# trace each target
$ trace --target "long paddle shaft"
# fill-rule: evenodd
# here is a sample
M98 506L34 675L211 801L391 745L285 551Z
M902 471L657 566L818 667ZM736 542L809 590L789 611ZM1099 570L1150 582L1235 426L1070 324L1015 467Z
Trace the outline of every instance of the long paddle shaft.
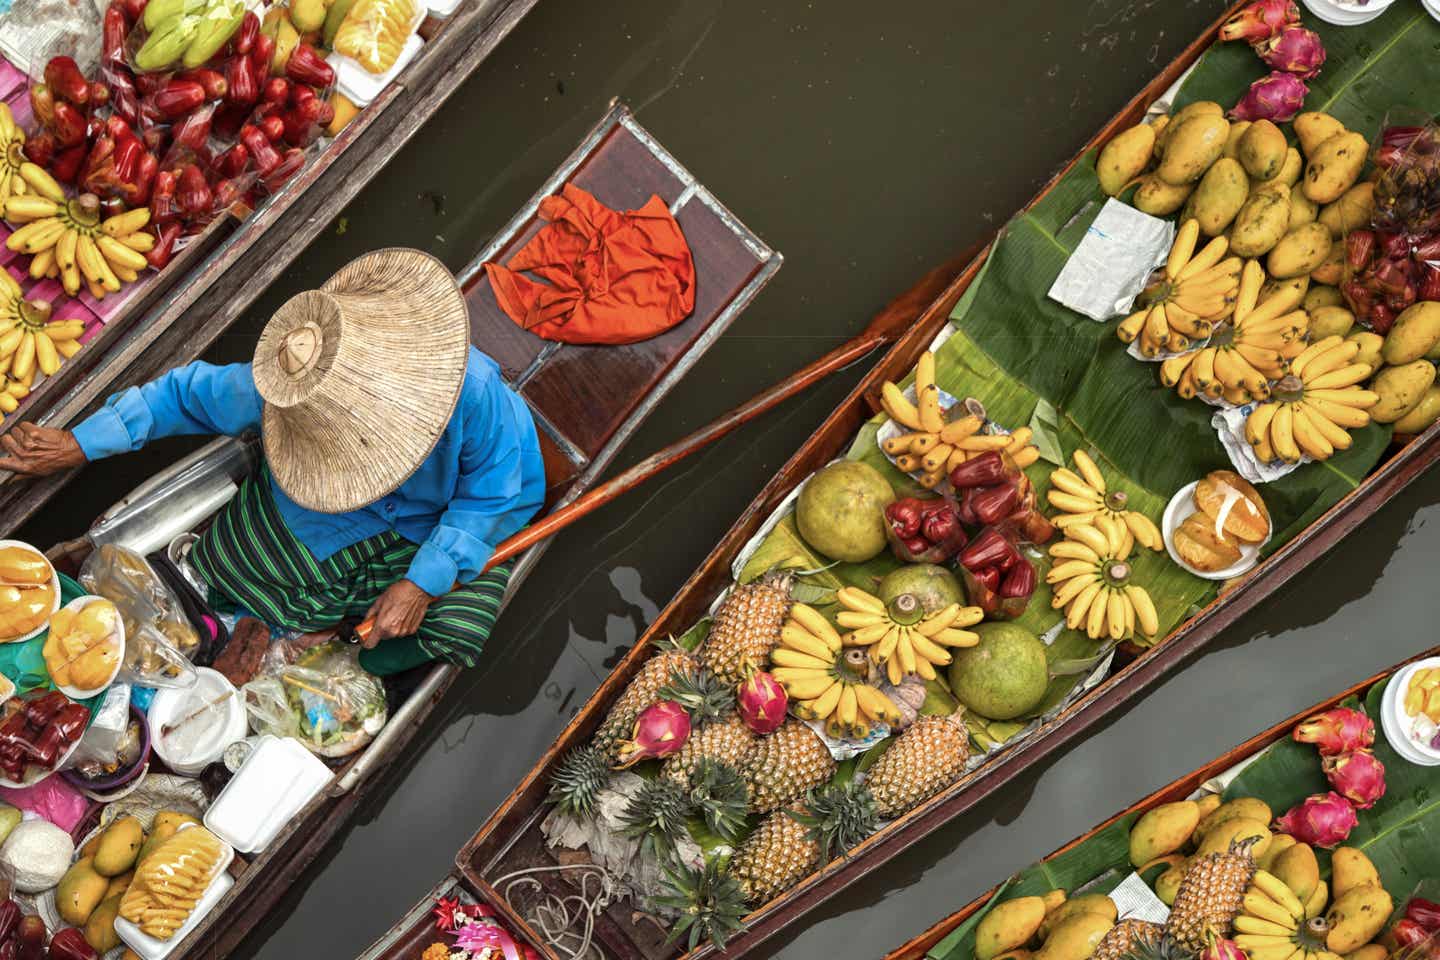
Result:
M488 571L554 534L730 433L737 428L881 346L894 341L908 326L913 317L909 312L893 308L878 315L860 335L836 348L779 383L680 440L673 443L502 542L484 569ZM355 627L355 639L365 639L373 627L373 620L367 620Z

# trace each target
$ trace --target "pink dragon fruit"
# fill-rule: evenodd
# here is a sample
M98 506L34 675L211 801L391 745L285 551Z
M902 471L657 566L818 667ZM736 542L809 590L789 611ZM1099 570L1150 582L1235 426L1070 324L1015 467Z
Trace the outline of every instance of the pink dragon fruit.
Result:
M1358 809L1370 809L1385 792L1386 788L1384 765L1368 750L1360 749L1349 753L1327 756L1322 762L1323 769L1332 787Z
M1300 20L1300 12L1294 0L1255 0L1227 21L1220 28L1219 37L1222 41L1247 40L1256 43L1266 40L1287 26L1298 24Z
M1247 954L1232 940L1216 937L1212 933L1205 948L1198 956L1197 960L1248 960Z
M619 762L615 765L621 770L642 760L666 757L680 750L688 738L691 728L690 716L682 705L674 701L662 700L648 707L638 715L631 740L622 742L618 749Z
M788 697L783 687L772 674L763 671L754 673L739 686L737 693L738 710L743 721L753 732L762 735L770 734L780 727L785 720L788 703Z
M1276 831L1293 836L1297 841L1325 848L1332 848L1345 840L1359 821L1354 808L1346 798L1332 791L1325 794L1312 795L1275 821Z
M1293 74L1277 70L1253 83L1246 94L1229 112L1231 119L1252 121L1266 119L1276 122L1288 121L1301 111L1309 90L1303 80Z
M1270 68L1293 74L1305 80L1311 79L1318 75L1326 59L1326 51L1318 34L1311 30L1298 26L1288 26L1267 40L1256 43L1254 47L1257 54Z
M1292 738L1297 742L1315 744L1322 755L1337 755L1370 747L1375 741L1375 726L1370 717L1362 711L1345 707L1336 707L1306 719L1295 727Z

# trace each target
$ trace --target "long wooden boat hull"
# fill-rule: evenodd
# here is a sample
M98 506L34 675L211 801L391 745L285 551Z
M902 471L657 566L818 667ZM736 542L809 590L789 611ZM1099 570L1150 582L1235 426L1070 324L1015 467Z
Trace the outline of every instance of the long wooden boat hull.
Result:
M0 435L26 420L59 429L75 423L116 390L148 381L168 368L197 358L242 314L412 137L458 87L533 8L537 0L467 0L446 20L427 20L420 28L426 41L412 63L305 168L257 209L237 208L218 218L163 270L146 281L75 358L38 385L20 412L0 422ZM74 473L36 481L20 481L0 472L0 535L10 535L72 478Z
M1228 592L1191 617L1160 644L1140 652L1034 732L852 850L846 859L835 861L748 916L743 930L728 942L726 956L743 955L810 910L1009 783L1026 767L1056 753L1153 685L1329 549L1440 458L1439 425L1395 451L1358 486ZM880 410L878 395L883 381L903 379L948 321L951 312L985 266L988 247L970 260L919 316L913 326L770 481L553 744L528 775L457 855L456 866L471 892L500 911L516 927L535 935L492 882L519 869L555 862L539 834L550 774L561 756L588 739L616 698L650 654L650 643L683 632L705 615L714 598L731 583L731 561L798 484L824 464L843 454L862 425ZM1045 196L1088 152L1141 119L1151 104L1180 79L1208 48L1220 23L1243 4L1236 3L1122 110L1056 176L1035 200ZM632 921L629 902L611 908L597 920L596 938L608 955L619 957L665 957L675 953L652 928ZM686 957L711 956L714 948L704 945Z
M1142 814L1160 805L1187 799L1195 794L1204 784L1240 763L1253 757L1276 742L1287 739L1296 725L1306 718L1339 705L1353 697L1363 700L1367 690L1412 662L1440 655L1440 646L1411 656L1398 664L1354 684L1332 697L1277 723L1233 748L1211 762L1171 782L1098 824L1094 828L1043 858L1042 864L1070 851L1126 817ZM997 885L887 955L884 960L922 960L932 949L984 907L1001 889Z
M636 121L627 106L613 101L606 114L512 220L459 274L470 311L471 339L499 362L506 380L525 399L539 427L546 468L548 507L568 504L598 480L629 437L778 271L784 259L737 219ZM641 343L617 347L574 346L545 341L520 329L499 309L481 266L487 261L504 261L539 230L538 203L568 182L576 183L616 209L640 207L653 193L665 199L685 233L696 264L697 300L692 316L664 334ZM170 953L171 957L224 957L237 948L348 821L359 803L383 780L376 774L399 761L461 670L447 665L420 669L411 679L414 689L373 743L339 770L328 789L303 809L265 850L248 859L238 857L230 870L238 881L200 925ZM51 552L58 567L74 570L97 541L109 538L136 513L154 509L165 482L152 481L96 525L92 538L66 544ZM223 459L232 478L242 475L249 458L236 450L242 440L218 442L168 472L180 475ZM531 547L515 561L507 601L535 568L549 541Z

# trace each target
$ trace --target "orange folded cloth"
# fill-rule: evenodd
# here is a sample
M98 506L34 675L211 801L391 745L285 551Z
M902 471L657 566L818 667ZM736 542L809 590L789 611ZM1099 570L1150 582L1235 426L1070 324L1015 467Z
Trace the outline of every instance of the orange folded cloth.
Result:
M486 263L487 274L500 307L519 325L542 338L570 343L621 344L648 339L683 321L694 308L695 279L692 255L680 227L659 196L652 196L641 209L622 213L609 209L583 189L566 183L561 195L547 197L539 206L539 216L549 223L504 266ZM546 283L523 276L521 271L531 271Z

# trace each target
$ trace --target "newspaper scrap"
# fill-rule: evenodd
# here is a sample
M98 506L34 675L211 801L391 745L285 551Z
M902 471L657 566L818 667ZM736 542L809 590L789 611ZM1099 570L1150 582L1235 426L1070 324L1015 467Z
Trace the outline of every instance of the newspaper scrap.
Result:
M1067 262L1048 293L1050 298L1098 322L1102 322L1127 311L1134 299L1144 288L1151 273L1164 262L1175 236L1175 224L1148 215L1110 197Z
M1171 911L1155 894L1138 873L1132 872L1108 895L1114 901L1120 918L1142 920L1160 924L1165 923Z
M0 2L0 54L19 69L38 76L51 56L72 55L83 73L92 74L99 64L103 5L92 0L14 0L7 8Z
M1256 484L1272 482L1294 471L1299 466L1313 461L1310 457L1304 456L1296 463L1262 463L1256 456L1244 433L1245 421L1256 406L1252 403L1216 411L1211 422L1236 471L1246 480Z

